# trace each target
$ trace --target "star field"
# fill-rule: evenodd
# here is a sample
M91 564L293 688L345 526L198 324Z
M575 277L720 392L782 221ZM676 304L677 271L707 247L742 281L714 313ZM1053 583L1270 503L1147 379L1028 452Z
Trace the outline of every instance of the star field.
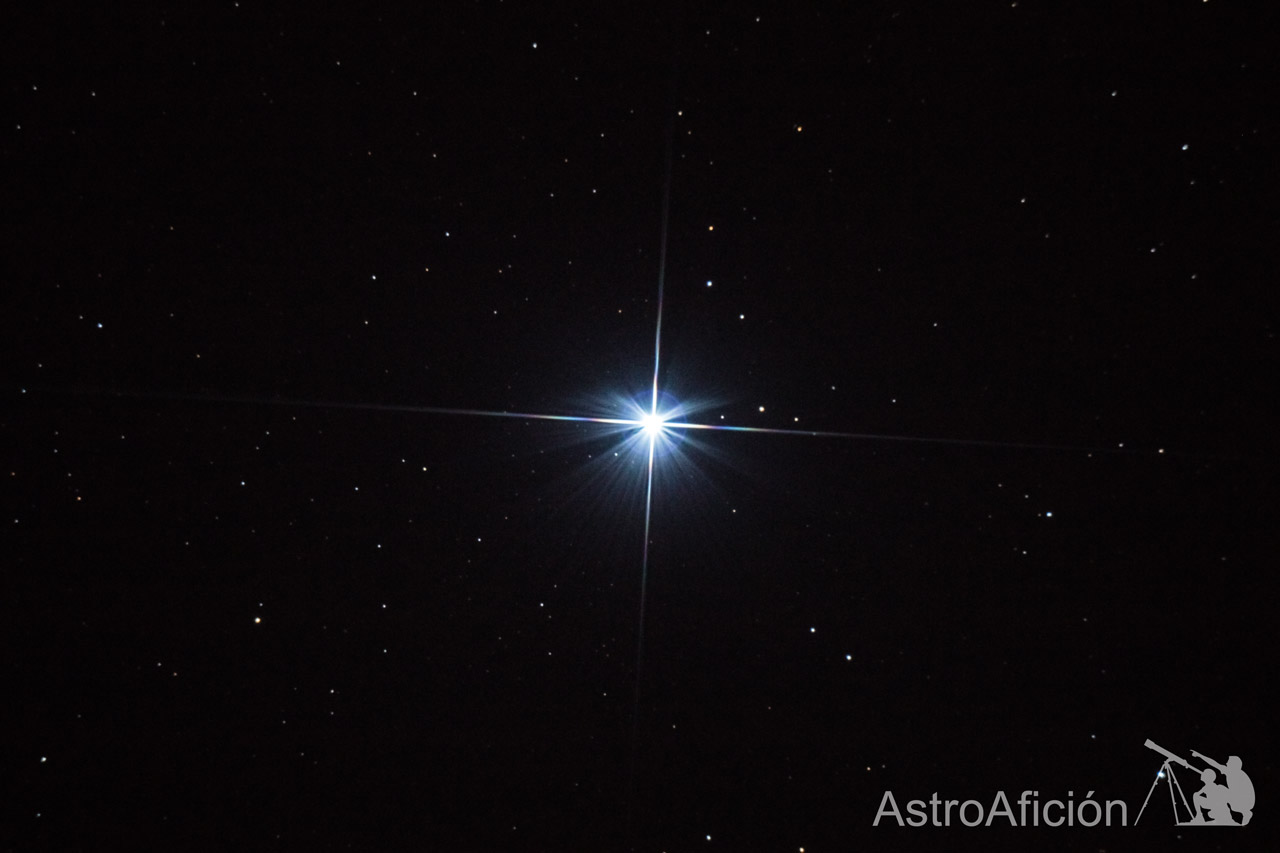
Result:
M1151 777L1144 738L1245 759L1259 791L1275 790L1268 589L1275 542L1275 61L1267 14L1217 0L1101 12L1004 1L949 8L874 3L843 10L481 2L275 10L249 2L13 12L4 37L5 119L0 136L9 205L1 422L7 684L18 718L4 749L16 791L1 839L15 849L81 849L118 836L141 849L799 850L1129 846L1112 835L915 834L870 826L883 790L989 799L994 789L1087 790L1139 804Z

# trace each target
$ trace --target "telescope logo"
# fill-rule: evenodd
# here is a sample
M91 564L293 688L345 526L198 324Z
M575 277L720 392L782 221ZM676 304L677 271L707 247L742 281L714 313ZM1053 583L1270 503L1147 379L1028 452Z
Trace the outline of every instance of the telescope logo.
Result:
M1251 820L1255 799L1254 788L1239 756L1233 755L1221 764L1193 750L1189 754L1206 766L1202 770L1148 739L1144 745L1164 757L1134 825L1140 820L1155 790L1163 780L1167 785L1173 810L1173 821L1176 826L1244 826ZM1193 794L1191 804L1187 801L1183 788L1174 772L1172 764L1177 764L1198 777L1202 787Z
M977 800L942 799L935 791L928 800L912 799L901 804L890 789L885 791L871 825L894 824L900 827L979 827L1004 826L1021 827L1128 826L1128 805L1122 800L1094 799L1094 790L1077 799L1074 791L1067 791L1064 799L1042 799L1039 791L1025 790L1012 799L1003 791L997 791L990 804ZM1251 819L1255 799L1254 788L1239 756L1231 755L1223 764L1191 749L1190 754L1201 768L1147 739L1144 745L1164 757L1133 825L1138 824L1151 802L1155 789L1163 784L1168 788L1174 826L1245 826ZM1198 778L1200 786L1188 800L1183 786L1173 769L1174 763Z

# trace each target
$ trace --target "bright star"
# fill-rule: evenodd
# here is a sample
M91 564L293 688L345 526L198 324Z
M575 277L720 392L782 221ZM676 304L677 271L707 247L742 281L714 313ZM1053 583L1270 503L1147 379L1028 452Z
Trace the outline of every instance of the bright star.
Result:
M656 413L642 415L640 422L641 428L652 437L656 437L663 432L665 417Z

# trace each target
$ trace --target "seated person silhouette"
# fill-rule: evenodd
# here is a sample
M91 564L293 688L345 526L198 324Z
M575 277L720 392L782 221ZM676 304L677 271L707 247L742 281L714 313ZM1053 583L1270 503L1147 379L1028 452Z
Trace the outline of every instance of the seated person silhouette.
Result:
M1227 805L1233 811L1241 814L1242 819L1240 825L1248 825L1255 801L1255 793L1250 777L1242 770L1242 762L1239 756L1230 756L1224 766L1193 750L1191 754L1224 774L1227 786Z
M1216 783L1217 774L1214 770L1206 768L1200 776L1205 785L1194 796L1196 814L1190 823L1197 824L1234 824L1228 806L1229 791L1227 787Z

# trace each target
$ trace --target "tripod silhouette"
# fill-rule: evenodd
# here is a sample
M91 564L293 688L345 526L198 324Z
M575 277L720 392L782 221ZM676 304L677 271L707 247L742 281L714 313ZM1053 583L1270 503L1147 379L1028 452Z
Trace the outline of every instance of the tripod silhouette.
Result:
M1166 758L1152 783L1134 824L1136 826L1147 806L1153 792L1162 778L1167 782L1174 814L1175 826L1180 824L1177 801L1174 796L1175 790L1188 814L1188 821L1193 819L1195 813L1188 804L1180 786L1170 766L1169 758ZM1148 739L1147 745L1159 749Z

